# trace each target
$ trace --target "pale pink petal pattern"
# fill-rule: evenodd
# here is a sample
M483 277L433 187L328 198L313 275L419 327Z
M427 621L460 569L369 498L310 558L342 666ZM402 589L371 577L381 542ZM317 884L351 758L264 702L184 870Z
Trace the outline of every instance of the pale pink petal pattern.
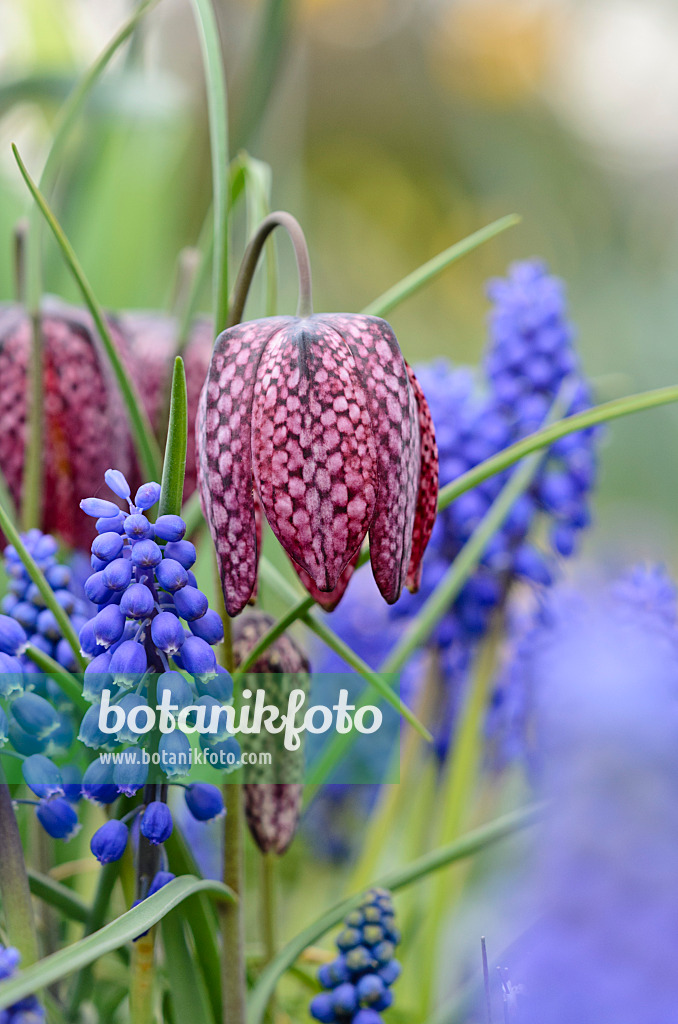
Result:
M196 426L196 441L198 452L198 483L203 510L214 541L227 611L232 616L241 611L250 599L256 583L258 554L253 492L251 432L252 400L259 361L268 343L287 322L285 318L272 318L241 324L223 332L216 341L208 374L201 396Z
M417 505L413 530L412 552L406 582L407 588L414 593L419 589L421 581L423 555L430 539L437 513L438 485L438 452L433 423L429 407L420 385L411 367L406 363L410 382L415 396L418 410L420 441L420 472Z
M374 515L376 503L377 451L363 382L344 337L327 326L327 318L292 319L268 343L258 367L252 412L252 443L255 486L269 523L289 556L308 574L320 592L334 591L348 562L359 549Z
M335 314L324 318L348 343L368 399L378 458L378 490L376 511L370 527L370 555L375 579L384 599L393 604L401 593L410 561L420 468L420 451L418 418L415 397L409 381L406 365L390 325L380 318L359 315Z

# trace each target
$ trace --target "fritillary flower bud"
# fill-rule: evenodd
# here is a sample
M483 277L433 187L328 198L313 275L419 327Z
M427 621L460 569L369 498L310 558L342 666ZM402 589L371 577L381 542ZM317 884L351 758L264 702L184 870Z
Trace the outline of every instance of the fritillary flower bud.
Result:
M245 783L244 788L245 812L252 836L263 852L284 853L294 839L299 819L303 789L304 750L288 751L267 734L252 735L249 740L274 744L271 751L276 770L286 778L298 778L299 782L278 782ZM267 674L264 686L269 702L279 707L285 707L290 689L307 687L306 674L311 670L306 657L292 639L284 635L275 641L250 669L252 673ZM233 622L233 646L235 665L239 665L273 623L273 619L262 613L254 613Z

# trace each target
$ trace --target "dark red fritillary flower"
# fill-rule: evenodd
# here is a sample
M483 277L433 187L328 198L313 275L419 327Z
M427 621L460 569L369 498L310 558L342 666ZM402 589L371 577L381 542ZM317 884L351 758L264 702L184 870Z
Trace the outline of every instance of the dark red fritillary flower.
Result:
M253 838L263 852L274 852L280 856L288 848L296 832L302 805L305 753L302 745L298 750L287 750L280 735L264 732L248 737L248 751L268 751L271 755L271 765L259 768L262 782L248 782L243 786L246 818ZM290 691L296 688L307 689L310 667L305 655L292 638L284 635L277 639L248 671L257 674L257 688L265 690L267 703L274 703L284 713L287 707ZM236 666L242 663L247 654L274 623L274 619L261 612L253 612L235 621L233 629L233 652ZM285 778L284 782L265 781L270 774Z
M131 357L128 367L142 399L146 413L157 432L159 440L163 445L167 428L168 396L177 348L177 321L173 317L153 312L120 313L120 325L127 339ZM207 318L198 318L193 325L188 342L183 352L186 376L189 423L195 423L200 393L208 371L214 338L211 323ZM196 450L190 433L187 452L184 498L188 498L196 489L197 473ZM137 483L143 482L140 475Z
M131 449L122 402L99 340L89 316L82 311L50 298L43 304L42 327L44 358L43 394L44 424L42 527L46 532L57 531L69 545L87 547L93 538L83 532L82 517L77 514L78 503L83 494L97 493L104 471L114 465L127 472L130 466ZM20 506L26 438L28 371L32 339L31 325L26 312L19 305L2 305L0 309L0 466L16 505ZM126 343L114 321L109 325L115 339L123 350Z
M396 601L405 583L416 590L421 559L433 526L437 488L437 450L428 406L411 370L407 367L390 326L382 319L362 315L336 314L304 318L278 317L243 323L227 330L218 337L200 403L197 425L198 483L204 512L216 546L227 611L235 616L255 593L259 547L255 513L258 502L307 589L326 607L334 607L343 594L368 531L372 568L378 586L387 603Z

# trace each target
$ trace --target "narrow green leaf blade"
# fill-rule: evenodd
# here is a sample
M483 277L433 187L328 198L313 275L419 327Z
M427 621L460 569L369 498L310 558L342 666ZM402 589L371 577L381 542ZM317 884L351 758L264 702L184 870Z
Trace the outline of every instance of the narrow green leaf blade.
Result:
M160 474L161 464L160 451L151 426L136 388L126 372L106 324L103 310L95 296L72 247L42 193L28 172L16 147L12 144L12 149L21 174L50 228L94 322L119 387L127 412L138 458L147 480L156 480Z
M175 359L171 388L170 407L167 440L164 458L159 509L159 515L171 514L180 516L182 504L187 450L188 422L186 377L183 359L177 355Z
M72 920L84 923L87 919L90 908L73 890L49 877L30 868L27 868L30 890L33 895L54 908Z
M520 222L521 218L517 215L508 215L479 230L435 256L385 292L362 310L365 315L383 316L423 287L456 261L466 255L485 242Z
M192 0L199 33L205 74L210 136L213 189L214 230L213 281L213 307L215 334L219 333L227 322L229 297L228 266L228 230L230 185L227 93L218 26L211 0Z
M3 982L0 988L0 1010L84 967L106 954L122 946L150 928L159 921L175 907L194 894L204 892L220 900L231 900L235 898L231 890L221 882L199 879L188 875L174 880L155 894L93 934L39 961L13 978Z
M161 923L162 937L167 969L167 977L172 999L172 1007L175 1020L180 1022L191 1021L191 1024L214 1024L215 1020L208 998L205 984L198 967L198 957L194 956L189 947L184 929L183 915L180 909L166 916ZM201 951L198 945L197 949L199 956Z
M421 857L406 867L392 872L374 882L374 886L386 888L394 892L410 885L451 864L470 857L535 822L540 811L539 807L532 806L500 817L453 842ZM307 947L316 943L327 931L341 923L346 914L358 905L363 895L362 891L337 903L285 945L262 973L251 994L248 1004L247 1024L261 1024L270 998L280 977L296 960Z

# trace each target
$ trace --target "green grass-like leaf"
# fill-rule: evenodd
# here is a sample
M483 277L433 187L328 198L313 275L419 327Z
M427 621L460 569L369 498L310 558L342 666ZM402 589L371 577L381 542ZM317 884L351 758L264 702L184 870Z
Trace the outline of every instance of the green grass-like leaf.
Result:
M74 251L42 193L28 172L15 145L12 145L13 152L23 178L50 228L94 321L119 387L127 412L138 458L147 481L159 478L161 467L160 451L151 426L136 388L129 378L120 358L105 321L105 315L94 294Z
M451 843L423 856L404 868L391 872L375 881L373 885L386 888L394 892L417 882L449 865L472 856L489 846L536 822L540 809L533 806L498 818ZM335 904L289 942L284 947L264 970L252 992L248 1004L248 1024L261 1024L270 998L281 975L292 965L306 948L318 942L327 931L340 924L347 913L358 905L363 895L362 891Z
M222 883L185 876L174 880L155 894L93 934L41 960L0 985L0 1010L90 964L102 956L117 949L147 930L163 918L175 907L194 894L203 892L221 900L234 900L234 893Z
M440 253L408 275L381 295L362 310L363 314L383 317L394 308L419 290L441 273L449 266L487 241L511 227L520 223L521 218L517 215L507 215L474 233Z
M215 334L219 333L227 322L229 298L229 235L228 231L230 186L227 95L219 32L211 0L192 0L199 33L204 66L208 106L213 188L214 237L213 268L213 309Z
M169 420L166 446L164 458L159 506L159 515L171 514L180 515L182 505L187 449L188 426L187 393L185 369L183 359L177 355L174 365L171 389Z
M27 867L27 871L31 893L70 919L83 923L87 920L90 908L73 890L49 877Z

